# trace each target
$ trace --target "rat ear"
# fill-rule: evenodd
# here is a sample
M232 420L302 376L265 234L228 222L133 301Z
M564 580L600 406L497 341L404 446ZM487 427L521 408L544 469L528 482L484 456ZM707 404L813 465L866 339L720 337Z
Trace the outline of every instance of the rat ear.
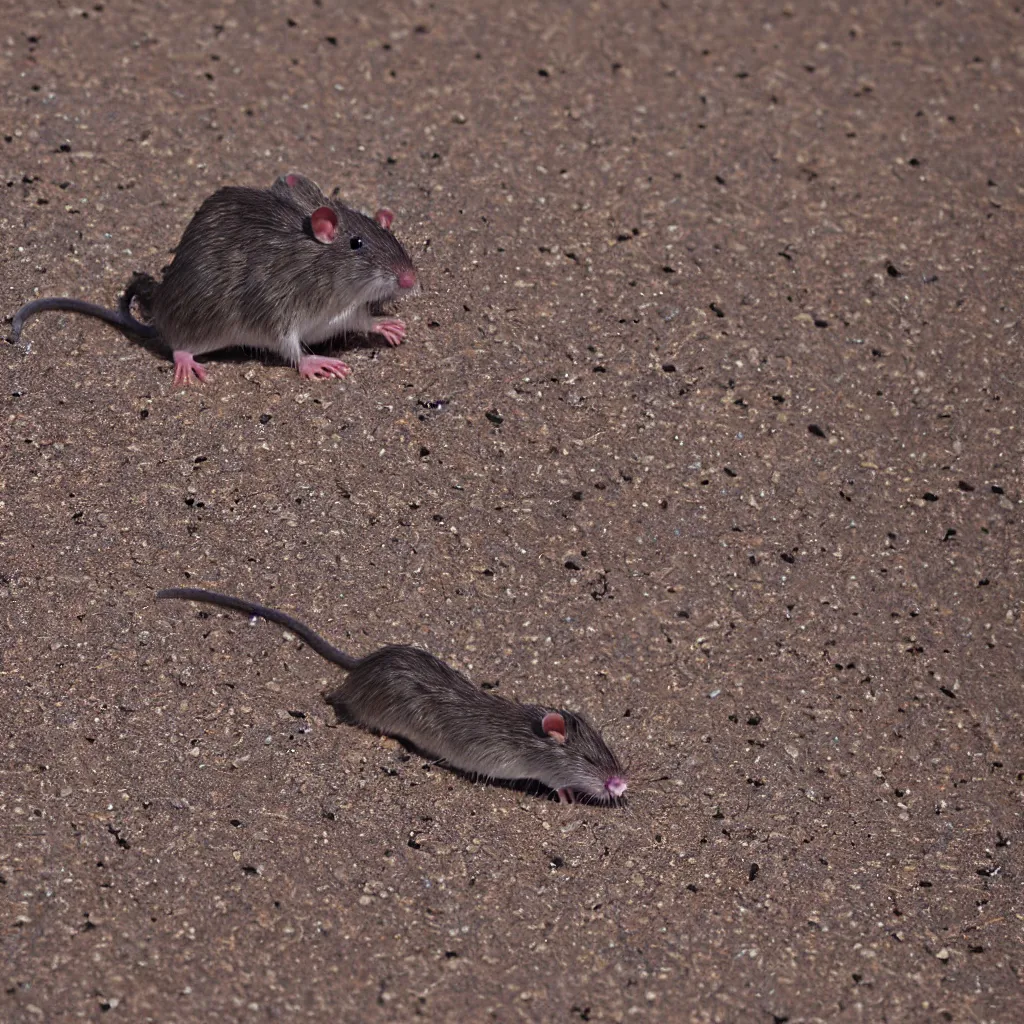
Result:
M290 173L285 176L285 181L289 188L295 188L301 183L301 176L295 173Z
M311 212L310 221L312 232L317 241L326 244L332 243L337 236L338 218L336 212L328 206L322 206Z
M394 214L390 209L382 207L375 212L374 219L384 230L389 230L394 219Z
M564 744L566 740L566 727L564 719L562 715L556 712L550 712L544 715L541 725L544 733L556 742L560 744Z

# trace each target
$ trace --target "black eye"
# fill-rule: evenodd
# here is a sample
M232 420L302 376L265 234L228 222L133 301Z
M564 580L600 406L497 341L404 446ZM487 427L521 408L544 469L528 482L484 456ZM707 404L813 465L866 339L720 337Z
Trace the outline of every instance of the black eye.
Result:
M356 250L360 249L363 244L363 240L357 236L353 236L350 241L350 245L351 249Z

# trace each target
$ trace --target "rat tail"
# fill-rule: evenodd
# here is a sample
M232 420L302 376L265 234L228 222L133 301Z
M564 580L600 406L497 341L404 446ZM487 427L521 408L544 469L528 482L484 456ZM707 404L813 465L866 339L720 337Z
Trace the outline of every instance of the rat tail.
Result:
M348 673L358 666L359 660L348 655L332 645L307 626L285 613L239 598L199 588L170 588L161 590L156 595L156 599L171 599L190 600L229 608L259 617L287 628L305 642L309 647L326 660L338 665Z
M158 338L154 327L139 322L122 307L117 310L109 309L80 299L60 297L48 297L31 301L20 308L13 319L11 340L14 345L18 343L25 323L29 318L40 312L60 310L79 313L96 317L140 338L150 340Z

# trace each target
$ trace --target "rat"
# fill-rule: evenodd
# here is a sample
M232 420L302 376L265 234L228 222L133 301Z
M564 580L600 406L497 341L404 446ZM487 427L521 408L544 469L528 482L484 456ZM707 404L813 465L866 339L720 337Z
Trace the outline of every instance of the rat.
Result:
M392 316L381 315L380 305L419 291L419 278L409 255L390 231L392 212L381 210L376 221L325 196L311 180L295 174L283 176L269 189L228 185L206 199L185 229L173 259L159 282L144 274L134 275L116 310L69 298L42 298L24 305L14 317L11 340L17 344L26 319L45 310L64 310L96 316L143 340L160 340L172 350L176 385L206 380L206 370L195 356L238 345L273 351L299 370L302 377L343 378L352 371L340 360L306 353L304 348L347 332L380 334L393 346L405 338L405 323ZM131 302L137 297L153 322L144 324L131 315Z
M579 713L508 700L475 687L465 676L423 649L404 645L388 645L360 659L346 654L290 615L241 598L197 588L172 588L159 591L156 599L192 600L241 611L288 628L319 655L348 673L347 682L325 696L342 720L373 732L403 738L421 752L463 772L488 779L539 781L557 793L561 802L571 803L579 795L598 802L616 803L628 788L625 774L616 757L595 728Z

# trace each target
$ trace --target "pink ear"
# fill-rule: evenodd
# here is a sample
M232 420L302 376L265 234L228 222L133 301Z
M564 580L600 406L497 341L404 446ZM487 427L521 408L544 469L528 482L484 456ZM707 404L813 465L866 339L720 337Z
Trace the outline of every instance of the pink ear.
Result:
M311 217L311 227L314 237L320 242L326 244L333 242L337 234L338 218L334 210L326 206L322 206L312 212Z
M394 214L389 208L379 208L375 214L374 218L380 226L386 230L390 229L394 219Z
M295 188L299 181L299 176L293 173L291 173L286 176L285 180L287 185L291 188Z
M566 740L566 728L564 719L562 715L556 712L549 712L542 718L542 729L544 733L558 743L564 744Z

